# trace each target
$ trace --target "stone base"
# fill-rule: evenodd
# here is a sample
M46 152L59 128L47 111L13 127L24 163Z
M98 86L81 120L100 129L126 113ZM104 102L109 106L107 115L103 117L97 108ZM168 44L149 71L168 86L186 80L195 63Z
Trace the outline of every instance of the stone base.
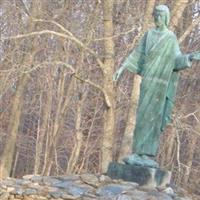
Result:
M107 175L113 179L121 179L126 181L135 182L139 184L141 186L160 187L164 187L168 184L170 183L171 176L171 172L169 171L165 171L158 168L140 167L141 166L130 165L117 163L111 162L113 163L110 163L108 168Z

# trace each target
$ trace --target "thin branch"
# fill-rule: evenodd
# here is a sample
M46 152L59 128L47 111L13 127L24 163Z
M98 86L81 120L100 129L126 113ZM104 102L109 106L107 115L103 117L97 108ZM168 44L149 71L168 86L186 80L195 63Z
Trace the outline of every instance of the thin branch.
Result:
M40 22L51 23L55 25L61 29L61 30L70 35L70 36L75 38L74 34L72 33L63 26L55 21L51 20L47 20L41 19L32 18L33 21L36 22ZM120 33L109 37L97 38L95 39L94 37L93 41L100 41L109 39L118 37L122 35L126 35L134 31L135 29L135 27L131 28L131 29L124 32L122 32Z
M78 74L75 74L75 70L72 66L67 63L60 61L55 61L53 62L44 62L35 66L35 67L31 69L24 72L22 73L30 73L32 71L38 69L36 68L41 68L41 66L51 64L51 65L54 64L52 65L58 64L56 65L60 64L63 65L68 68L72 71L73 77L81 81L82 82L84 82L98 89L103 93L106 104L109 109L111 107L111 103L108 96L106 92L103 88L104 87L102 87L87 79L85 79L81 78Z
M51 23L55 25L61 29L63 31L68 34L72 37L75 37L72 33L63 26L55 21L51 20L48 20L40 19L33 18L31 19L35 22L40 22Z
M192 31L195 27L196 26L200 23L200 17L198 17L187 29L184 33L179 39L179 41L181 44Z
M178 168L179 174L181 171L181 165L180 162L181 164L180 159L180 139L179 134L177 129L176 128L176 132L177 146L177 156Z
M136 28L135 27L131 28L131 29L124 32L122 32L120 33L109 37L97 38L95 39L94 37L93 41L100 41L114 38L119 37L123 35L126 35L134 31L135 31Z
M171 12L171 23L170 28L174 31L177 26L178 26L178 23L183 14L184 11L187 6L187 5L189 2L189 0L176 0L175 3L175 4Z
M195 115L198 111L199 113L199 109L198 109L193 112L186 115L180 118L184 118L182 119L187 118L189 117L192 116L196 119L197 122L200 122L200 121L196 115Z
M33 21L36 22L40 22L51 23L55 25L61 29L63 31L69 35L71 40L75 41L78 44L82 47L87 50L93 55L95 56L99 65L103 72L104 74L104 69L103 71L104 66L103 62L99 59L95 52L90 49L86 47L87 46L80 41L80 40L75 37L73 33L68 30L63 26L59 23L55 21L51 20L47 20L41 19L32 18Z
M24 34L20 34L15 36L4 37L0 38L1 41L7 40L18 39L34 36L42 35L46 34L55 35L63 38L72 40L79 45L84 49L86 50L95 57L103 73L104 73L104 66L103 62L99 59L97 54L92 50L86 46L86 45L76 38L77 37L67 35L56 31L48 30L44 30L40 31L37 31Z
M76 74L72 75L79 80L83 82L87 83L94 87L98 89L103 93L106 104L109 109L111 107L111 103L107 94L104 89L100 86L87 79L83 79L79 76Z
M53 62L45 61L47 62L43 62L38 64L32 68L31 69L22 71L20 69L20 72L26 74L38 69L39 68L41 68L47 65L63 65L68 68L69 68L74 74L75 70L72 66L67 63L60 61L51 61Z
M30 16L30 12L29 12L27 7L26 6L26 5L23 0L20 0L21 4L23 8L22 8L27 15Z

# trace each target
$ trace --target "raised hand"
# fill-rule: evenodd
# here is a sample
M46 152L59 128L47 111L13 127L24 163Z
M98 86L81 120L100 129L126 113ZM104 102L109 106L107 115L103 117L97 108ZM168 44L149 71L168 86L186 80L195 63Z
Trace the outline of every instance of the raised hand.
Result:
M120 68L114 73L113 77L113 81L117 81L120 77L124 69L122 67Z
M200 52L194 52L190 54L190 60L200 60Z

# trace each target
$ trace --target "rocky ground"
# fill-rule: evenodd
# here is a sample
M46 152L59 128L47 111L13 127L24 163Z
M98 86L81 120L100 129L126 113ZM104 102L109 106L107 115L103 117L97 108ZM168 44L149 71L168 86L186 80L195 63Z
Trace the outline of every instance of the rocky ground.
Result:
M95 199L100 200L194 200L191 198L185 197L183 191L179 191L175 193L171 187L165 188L150 188L138 186L138 183L125 182L121 180L114 180L104 175L100 175L85 174L81 175L74 175L66 176L50 177L31 175L24 176L22 179L17 179L9 178L5 179L0 182L0 200L17 200L21 199L26 200L51 200L55 199L64 200L76 200L74 199L93 200Z

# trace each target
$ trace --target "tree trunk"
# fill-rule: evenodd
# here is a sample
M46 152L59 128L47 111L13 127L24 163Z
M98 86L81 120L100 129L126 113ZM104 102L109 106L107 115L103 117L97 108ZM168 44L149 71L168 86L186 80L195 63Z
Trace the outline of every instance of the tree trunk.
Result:
M8 137L2 154L0 160L0 177L2 178L7 177L11 175L13 159L14 159L15 149L18 131L20 124L21 115L22 111L23 95L26 85L27 85L28 77L26 74L22 74L24 75L21 75L17 84L17 86L13 101L12 103L11 116L8 127L8 132L9 136ZM37 0L33 2L32 7L31 14L34 18L38 13L38 0ZM21 66L28 62L28 65L31 66L33 61L33 60L29 61L29 55L22 57ZM29 19L28 26L28 31L32 31L33 30L35 26L31 19ZM32 50L36 47L34 44L30 44L30 49L33 49Z
M104 24L104 37L106 38L104 41L105 54L104 67L104 89L108 95L111 104L109 108L107 108L104 114L104 129L102 145L102 152L101 150L102 155L101 168L104 173L107 169L109 162L112 161L113 139L114 141L114 117L115 119L114 110L114 90L112 78L114 70L114 44L112 36L113 36L113 20L112 16L113 12L113 0L104 0L103 8L104 14L103 12L104 18L103 20Z
M43 92L41 95L41 101L40 106L42 107L41 110L41 124L39 124L37 135L36 144L35 162L34 167L34 174L39 174L41 173L40 168L41 167L42 151L46 134L48 130L48 124L50 121L50 117L52 105L52 99L53 95L52 93L52 89L48 89L47 92ZM49 83L49 84L51 88L51 83ZM46 103L41 103L44 102ZM44 162L43 164L45 165Z
M66 74L62 74L59 80L58 93L58 102L55 117L54 124L53 122L52 128L47 134L48 140L46 143L45 151L44 166L43 164L42 174L45 175L49 175L50 169L53 163L55 156L54 157L55 151L55 150L60 133L60 129L62 128L64 121L64 117L68 108L71 94L73 80L71 80L68 86L67 93L66 95L65 92L65 84Z
M121 161L123 158L125 156L132 153L133 132L135 127L136 119L136 111L139 98L140 90L141 77L137 75L135 75L133 81L133 90L131 94L130 103L131 110L130 108L129 110L127 120L126 127L123 138L119 156L118 160ZM142 30L139 35L135 37L133 43L134 44L130 45L134 47L137 40L152 23L149 23L149 21L152 17L153 10L155 5L155 0L148 0L146 4L144 23L143 24Z
M138 101L140 93L140 89L141 77L137 75L134 76L133 85L133 90L131 96L130 102L130 106L131 108L129 110L128 117L126 125L126 127L123 138L120 151L119 160L120 161L127 155L132 153L132 152L133 132L135 127L136 119L136 111L138 103Z
M8 131L9 135L6 142L3 152L1 156L0 170L0 174L1 178L8 177L10 176L12 169L12 165L15 152L15 148L18 131L19 126L20 122L22 105L23 94L25 86L26 86L27 80L28 79L26 75L23 75L20 79L18 83L18 88L17 86L16 91L14 99L12 104L12 108L11 112L12 114L10 120Z
M76 129L75 138L75 144L71 154L70 157L68 164L66 173L69 174L69 173L73 173L75 169L80 153L81 148L83 140L83 135L81 129L81 120L83 101L85 99L79 99L77 105L77 109L76 114L77 112L76 120L75 131Z
M177 28L180 18L181 18L186 7L189 2L189 0L176 0L176 1L171 12L171 16L172 16L170 25L171 29L175 30Z

